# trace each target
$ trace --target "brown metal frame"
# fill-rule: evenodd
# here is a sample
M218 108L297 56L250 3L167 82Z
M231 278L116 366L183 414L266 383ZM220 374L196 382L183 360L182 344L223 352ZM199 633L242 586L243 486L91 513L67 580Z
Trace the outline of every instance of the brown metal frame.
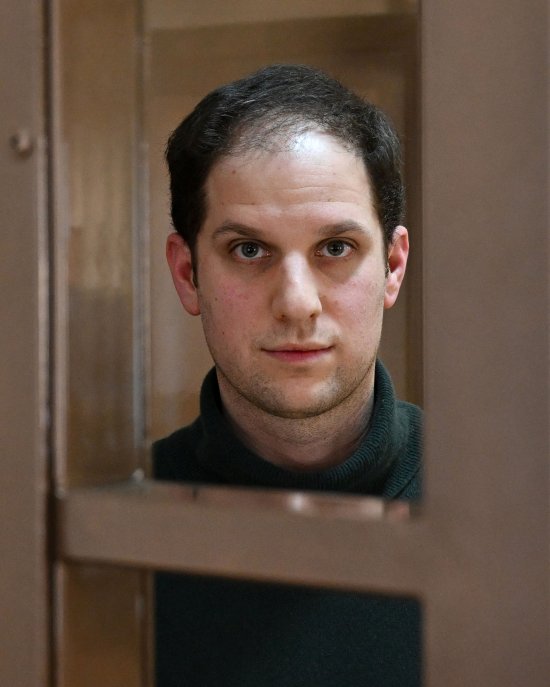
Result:
M226 497L147 483L99 489L70 490L57 496L58 554L61 560L214 571L246 576L420 595L425 605L426 686L546 687L549 673L549 575L548 224L548 12L544 1L463 0L459 3L425 0L422 9L425 373L427 494L420 514L407 521L391 510L360 521L345 512L334 517L335 504L306 513L288 503L256 504L228 491ZM17 96L4 105L8 115L2 118L0 170L3 187L14 191L2 196L4 296L0 303L5 330L18 338L3 335L1 351L6 364L1 379L3 420L1 517L14 528L3 528L1 618L2 656L0 682L22 687L44 685L48 662L48 621L45 519L46 511L46 365L47 309L44 178L41 17L37 2L10 1L10 23L3 26L2 82ZM14 156L6 141L20 123L31 132L37 148L27 159ZM281 541L277 552L268 544Z
M0 81L2 88L0 127L0 249L2 295L0 299L0 355L2 360L0 378L1 455L0 488L0 619L0 684L27 687L47 684L49 672L50 632L50 588L47 558L48 540L48 418L49 374L48 339L49 322L48 287L47 180L44 43L46 34L43 4L35 0L3 2L0 12Z
M520 0L464 0L460 3L425 0L422 7L423 169L424 224L426 468L427 476L425 513L430 534L425 544L436 552L438 572L426 598L427 685L546 685L549 678L549 516L548 267L548 160L548 8L545 0L533 0L528 7Z
M411 594L423 588L423 571L427 569L431 552L421 547L424 526L418 519L408 520L408 505L386 504L376 499L335 496L315 496L308 493L183 486L145 481L92 489L76 489L59 499L59 518L58 547L65 561L103 563L252 579Z

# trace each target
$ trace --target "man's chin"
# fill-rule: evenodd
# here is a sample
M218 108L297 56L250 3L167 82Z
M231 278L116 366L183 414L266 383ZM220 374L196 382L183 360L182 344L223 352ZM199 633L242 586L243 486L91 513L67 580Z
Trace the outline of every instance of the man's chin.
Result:
M330 393L318 394L311 393L305 394L303 388L299 394L293 394L283 390L278 393L256 399L256 405L261 408L266 412L277 417L292 420L304 420L320 416L331 410L342 403L344 394L339 394L334 392Z
M309 379L305 377L298 379L274 380L266 375L255 375L247 379L230 377L217 367L221 386L226 386L227 391L231 391L234 402L238 402L239 397L252 407L274 417L291 420L306 420L321 416L341 405L354 392L361 382L360 378L349 380L346 385L335 374L323 379Z

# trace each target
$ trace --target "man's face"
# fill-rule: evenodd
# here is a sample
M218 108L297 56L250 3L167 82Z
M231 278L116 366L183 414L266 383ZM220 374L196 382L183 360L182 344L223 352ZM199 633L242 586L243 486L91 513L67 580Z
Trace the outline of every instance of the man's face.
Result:
M386 277L386 256L380 223L375 212L369 181L362 161L332 136L316 132L298 134L282 150L254 150L242 155L229 155L214 166L207 181L207 215L196 244L197 287L193 283L190 251L178 234L168 238L168 257L176 286L184 307L192 314L201 314L206 340L216 365L222 391L226 385L255 408L280 417L296 418L313 417L337 406L354 394L368 395L373 385L375 360L381 333L383 310L395 301L405 269L408 247L406 229L399 227L389 253L389 273Z

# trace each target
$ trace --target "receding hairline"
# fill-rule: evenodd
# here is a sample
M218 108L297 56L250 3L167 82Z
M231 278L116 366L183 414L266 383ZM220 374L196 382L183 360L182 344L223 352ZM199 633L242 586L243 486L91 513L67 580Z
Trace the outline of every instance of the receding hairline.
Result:
M332 127L329 122L323 123L302 113L290 113L282 111L265 113L253 120L240 121L230 135L225 146L219 150L215 160L214 165L223 158L243 156L254 151L263 152L285 152L292 149L292 143L297 137L309 133L316 133L330 137L340 143L344 149L353 154L364 162L362 152L353 140L349 140Z

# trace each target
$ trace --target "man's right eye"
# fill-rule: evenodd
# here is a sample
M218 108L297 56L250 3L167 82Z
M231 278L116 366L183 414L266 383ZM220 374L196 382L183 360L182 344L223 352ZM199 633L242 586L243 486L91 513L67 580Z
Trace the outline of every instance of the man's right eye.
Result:
M251 260L265 257L268 255L268 251L259 244L251 241L247 241L236 245L232 250L236 257L245 260Z

